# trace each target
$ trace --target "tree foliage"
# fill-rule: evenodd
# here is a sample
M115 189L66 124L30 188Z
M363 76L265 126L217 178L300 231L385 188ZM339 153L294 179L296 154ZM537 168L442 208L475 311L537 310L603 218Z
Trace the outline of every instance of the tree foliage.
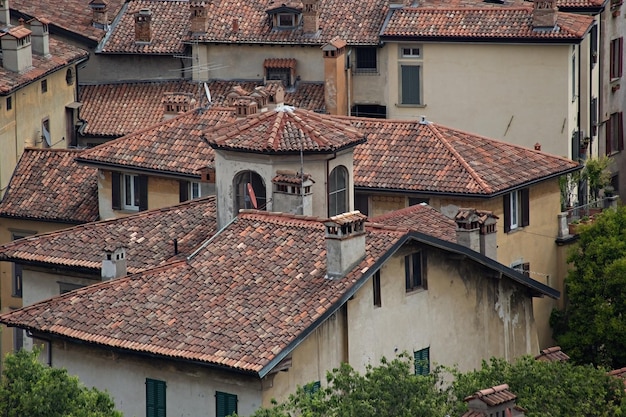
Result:
M122 417L122 413L115 411L113 401L108 394L97 390L84 387L77 378L68 374L66 370L48 367L38 362L38 353L20 349L18 353L6 355L0 386L0 416L5 417Z
M589 363L614 369L626 366L626 207L620 207L615 210L605 210L591 225L584 227L580 230L578 243L569 254L568 261L574 266L568 273L565 287L568 301L565 310L553 312L551 319L555 339L576 363Z
M523 357L512 363L495 358L483 363L480 369L463 373L454 368L436 367L434 372L427 376L414 375L412 363L405 354L391 361L383 359L378 367L368 367L363 376L345 363L327 374L327 386L314 393L306 387L301 387L284 402L267 409L259 409L252 417L358 417L381 416L385 417L422 416L460 416L467 410L467 405L463 399L479 390L506 383L518 397L517 404L526 409L527 417L568 417L573 416L608 417L625 415L626 396L622 380L608 375L605 371L589 365L582 366L569 363L536 361L532 356Z

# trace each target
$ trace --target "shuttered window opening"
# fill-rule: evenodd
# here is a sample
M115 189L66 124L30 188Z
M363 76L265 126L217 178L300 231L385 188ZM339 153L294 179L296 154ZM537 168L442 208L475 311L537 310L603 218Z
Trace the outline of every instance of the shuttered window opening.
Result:
M237 395L216 391L216 417L225 417L237 412L237 401L238 403Z
M429 352L429 347L416 351L414 351L414 355L415 375L428 375L430 370L429 367L430 363Z
M146 378L146 417L166 417L166 385L165 381Z
M401 65L401 104L406 104L421 105L421 91L420 86L421 67L417 65Z
M524 227L529 225L529 189L522 189L503 195L504 217L504 231L509 232L520 227Z

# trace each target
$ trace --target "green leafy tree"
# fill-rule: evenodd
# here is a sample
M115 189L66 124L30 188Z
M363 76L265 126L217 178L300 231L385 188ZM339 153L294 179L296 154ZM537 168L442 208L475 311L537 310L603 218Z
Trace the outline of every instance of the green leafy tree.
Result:
M554 311L551 320L555 339L562 348L576 363L589 363L614 369L626 366L626 207L620 207L615 210L605 210L592 224L581 229L579 241L567 258L572 265L565 282L568 302L564 311Z
M313 393L310 385L298 388L295 394L291 395L287 401L272 408L258 410L253 417L284 417L296 415L304 417L436 417L446 416L449 409L446 392L441 389L440 373L436 370L428 376L414 375L412 362L405 353L390 361L384 358L378 367L368 366L365 373L361 374L345 363L327 374L327 386Z
M113 401L108 394L97 390L84 387L77 378L68 374L66 370L53 368L41 364L38 360L38 352L21 351L6 356L0 386L0 416L9 417L122 417L121 413L115 410Z
M623 380L607 375L606 371L587 365L582 366L567 362L554 362L538 361L528 355L512 363L499 359L493 358L488 362L483 362L481 369L464 373L452 370L454 381L450 389L451 398L454 402L454 411L452 415L460 415L467 409L463 399L479 390L505 383L509 385L510 390L517 395L517 404L527 410L526 417L563 417L570 416L603 417L624 415L626 405Z

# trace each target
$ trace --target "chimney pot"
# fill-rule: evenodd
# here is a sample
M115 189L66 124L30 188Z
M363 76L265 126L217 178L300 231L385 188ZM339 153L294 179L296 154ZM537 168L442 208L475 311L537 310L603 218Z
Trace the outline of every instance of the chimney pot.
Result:
M534 149L538 151L541 151L541 144L537 142L534 146Z
M325 223L326 229L327 257L327 272L326 277L331 279L336 278L341 278L353 268L362 260L365 255L365 236L366 236L364 224L367 217L358 211L352 211L332 217Z
M101 277L103 281L119 278L127 275L126 247L119 247L113 250L105 248L101 269Z
M234 18L232 22L232 31L234 32L238 32L239 28L239 22L238 18Z

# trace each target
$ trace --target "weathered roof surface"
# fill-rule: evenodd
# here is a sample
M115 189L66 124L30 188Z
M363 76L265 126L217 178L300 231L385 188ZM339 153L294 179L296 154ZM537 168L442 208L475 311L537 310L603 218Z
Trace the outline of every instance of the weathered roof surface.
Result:
M92 19L93 13L89 5L89 0L63 0L61 8L58 0L10 0L10 8L30 17L44 16L50 20L53 26L57 26L65 31L85 37L95 43L99 42L106 34L105 30L92 26ZM108 15L110 22L117 15L126 0L107 0Z
M424 204L418 204L397 210L375 217L369 219L370 222L404 228L436 237L440 239L456 243L457 242L456 231L456 223L433 208Z
M287 107L284 107L262 113L258 113L236 122L214 130L206 132L207 141L216 149L275 154L288 153L327 153L353 146L363 142L365 138L363 134L350 125L349 121L304 110Z
M536 42L569 41L574 42L582 40L589 29L594 23L593 17L569 13L558 12L556 28L535 30L532 26L532 7L514 7L481 7L471 8L467 7L449 8L425 8L415 7L395 9L381 31L381 38L396 38L453 40L466 39L510 42L516 40L538 41Z
M480 7L482 8L491 7L495 8L514 7L519 7L524 6L531 7L532 3L528 0L502 0L502 4L494 2L488 3L483 0L419 0L419 7L426 8L430 7L441 8L472 7L476 8ZM561 9L565 8L569 10L582 9L586 9L590 7L602 7L608 0L557 0L557 7Z
M105 42L101 52L107 53L156 54L180 54L186 49L182 41L189 31L189 18L190 12L188 0L179 1L167 0L135 0L129 2L120 19ZM141 10L149 10L151 14L151 20L150 24L152 36L150 43L136 42L135 35L135 14Z
M97 220L99 216L98 205L97 170L93 168L79 165L73 160L81 152L74 150L46 149L25 149L15 169L5 194L0 204L0 216L5 217L73 223L83 223Z
M200 175L199 170L212 165L214 158L214 151L202 137L202 132L215 126L235 121L236 119L231 109L215 107L207 110L196 109L135 133L110 141L90 149L83 151L77 159L81 163L157 171L162 174L169 173L196 177Z
M137 275L87 287L3 316L2 322L65 337L112 347L228 367L257 374L268 371L272 361L342 303L342 297L406 232L384 228L367 228L366 257L342 279L326 279L326 250L324 225L320 219L260 212L244 212L209 244L187 262L175 262Z
M198 103L206 104L206 100L203 86L196 83L184 80L148 82L130 82L88 85L81 85L81 118L88 121L82 135L87 136L119 137L153 125L163 120L164 108L162 101L164 93L169 92L193 93ZM299 82L294 90L285 93L285 103L296 107L323 112L325 108L324 97L324 86L320 83L311 83ZM214 80L207 83L211 94L212 106L221 107L228 105L226 97L234 86L239 85L247 91L252 91L256 86L261 86L263 82L245 81L228 81Z
M8 70L0 66L0 95L7 95L12 94L15 90L35 81L43 78L56 71L61 70L67 66L87 58L88 52L66 43L61 42L51 38L49 41L50 57L45 57L35 54L32 55L32 67L20 73Z
M173 239L178 241L179 256L188 255L196 247L216 231L216 209L214 196L186 202L172 207L141 212L124 218L89 223L55 232L33 236L8 243L0 246L0 260L5 260L50 267L88 270L99 275L105 248L125 247L127 256L127 269L129 273L136 273L162 264L175 257Z
M194 34L194 39L209 42L232 43L250 43L322 45L338 37L353 45L362 44L377 45L379 41L378 35L388 9L387 0L364 0L359 2L356 8L352 3L339 0L326 0L320 1L320 10L319 21L320 29L317 33L309 34L303 32L302 25L295 29L272 29L267 11L281 4L272 0L267 0L240 2L229 0L211 2L208 8L208 15L212 17L205 35ZM237 28L233 31L233 20L238 20Z
M568 159L453 129L433 123L422 124L416 121L407 121L352 118L353 125L367 135L367 142L356 147L354 154L355 187L387 189L431 193L448 193L466 195L490 196L527 183L544 179L579 168L579 164Z
M515 400L517 396L509 390L508 383L500 385L478 391L472 395L465 398L465 402L472 400L477 399L483 402L490 407L506 403L507 402Z
M545 349L541 350L540 354L535 356L535 360L545 361L549 361L553 362L555 361L564 362L569 360L571 358L563 352L559 346L555 346Z

